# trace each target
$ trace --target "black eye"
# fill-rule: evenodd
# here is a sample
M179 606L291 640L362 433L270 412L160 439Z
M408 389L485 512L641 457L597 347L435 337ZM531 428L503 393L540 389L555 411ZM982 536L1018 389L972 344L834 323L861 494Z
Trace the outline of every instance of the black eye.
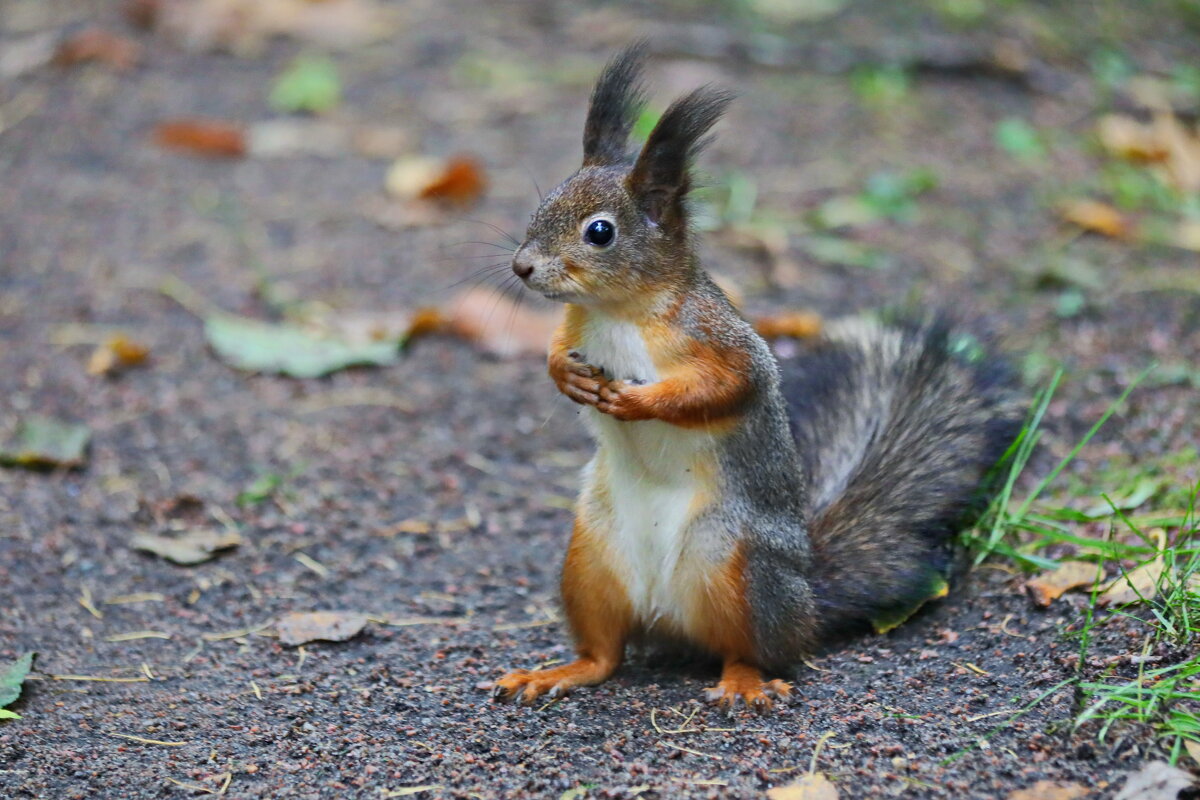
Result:
M604 247L612 243L615 236L616 230L615 225L607 219L596 219L589 224L585 230L583 238L589 244L599 247Z

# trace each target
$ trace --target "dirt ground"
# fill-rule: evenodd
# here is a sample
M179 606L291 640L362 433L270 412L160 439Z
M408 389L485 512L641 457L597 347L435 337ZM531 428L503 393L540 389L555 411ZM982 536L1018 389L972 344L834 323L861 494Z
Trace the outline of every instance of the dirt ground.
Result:
M1149 363L1200 364L1200 270L1195 252L1078 234L1051 210L1062 191L1085 186L1101 158L1087 142L1099 111L1123 102L1096 89L1095 53L1120 45L1140 70L1162 71L1200 56L1195 19L1163 12L1100 21L1066 3L1012 3L1003 24L963 26L913 4L856 3L823 20L770 24L737 3L599 5L433 2L395 4L399 23L384 41L334 54L345 94L338 118L402 127L413 153L475 153L491 179L487 197L465 218L392 230L375 220L388 162L361 156L205 159L155 147L148 134L162 119L193 115L250 123L281 116L266 104L272 80L306 45L275 40L253 56L186 50L166 35L133 29L114 2L0 0L0 50L41 31L62 37L92 22L140 43L141 65L123 73L105 65L45 66L0 79L0 434L32 411L87 423L95 435L85 469L44 473L0 469L0 663L36 650L36 672L0 733L0 795L9 798L162 798L217 792L236 798L382 797L411 787L416 797L761 797L817 765L845 797L997 798L1045 779L1085 784L1095 797L1113 797L1128 772L1163 754L1149 727L1073 729L1074 693L1079 644L1068 636L1087 598L1068 595L1045 610L1032 605L1011 565L988 564L962 579L951 594L890 634L850 640L795 671L796 701L768 716L725 715L700 703L714 666L637 652L610 682L539 709L491 705L486 688L502 671L570 656L554 593L578 470L590 448L573 406L554 392L537 357L497 359L454 337L423 337L395 364L303 380L234 371L207 348L200 319L155 288L172 275L224 310L269 319L271 296L319 303L346 315L446 304L482 261L495 226L519 236L538 193L575 169L588 84L612 49L638 34L652 37L654 101L711 80L741 95L704 163L714 175L737 172L755 181L759 207L799 219L876 171L927 168L938 178L909 221L868 225L857 239L888 256L882 266L836 266L810 257L801 231L787 243L791 278L765 283L762 258L726 237L710 237L708 262L743 288L751 313L800 308L833 315L882 306L946 307L999 333L1031 380L1045 381L1047 364L1064 363L1068 376L1048 415L1047 438L1022 482L1028 489ZM1081 476L1118 453L1153 459L1197 444L1200 400L1186 377L1142 385L1072 470ZM178 567L128 546L135 533L167 529L172 522L237 526L244 544L200 566ZM359 610L376 619L352 641L285 648L271 634L279 614L318 610ZM117 330L151 346L150 364L110 379L87 374L91 348ZM1087 669L1127 664L1146 636L1136 619L1100 628ZM1026 120L1050 142L1039 160L1020 160L996 145L994 130L1011 116ZM881 62L909 67L901 99L874 105L852 77ZM1008 74L974 58L999 42L1016 42L1040 66ZM264 475L284 476L272 497L239 505L237 497ZM1079 288L1054 270L1083 263L1094 280Z

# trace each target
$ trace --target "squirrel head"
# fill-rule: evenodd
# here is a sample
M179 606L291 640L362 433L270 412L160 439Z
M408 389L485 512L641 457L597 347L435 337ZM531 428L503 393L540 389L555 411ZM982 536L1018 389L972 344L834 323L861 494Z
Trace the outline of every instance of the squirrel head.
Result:
M696 269L690 238L686 197L691 187L691 166L696 155L708 142L707 134L733 98L728 92L704 86L676 100L666 109L635 160L627 153L628 136L645 103L641 77L646 47L640 42L617 54L607 65L592 92L583 138L583 167L547 195L531 219L524 241L514 254L512 270L530 288L553 300L618 307L637 299L649 299L687 279Z

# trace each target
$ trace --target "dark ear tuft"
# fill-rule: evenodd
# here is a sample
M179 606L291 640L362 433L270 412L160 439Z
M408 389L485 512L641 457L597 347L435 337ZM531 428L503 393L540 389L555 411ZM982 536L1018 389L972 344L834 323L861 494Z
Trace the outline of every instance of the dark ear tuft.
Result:
M645 102L641 76L646 50L645 41L639 41L626 48L613 57L606 66L592 92L583 140L585 166L618 164L625 160L627 140L632 127Z
M705 85L670 104L650 135L628 179L631 192L639 199L651 220L672 231L686 230L686 214L683 201L691 185L690 168L695 157L710 140L705 135L719 119L733 98L732 93Z

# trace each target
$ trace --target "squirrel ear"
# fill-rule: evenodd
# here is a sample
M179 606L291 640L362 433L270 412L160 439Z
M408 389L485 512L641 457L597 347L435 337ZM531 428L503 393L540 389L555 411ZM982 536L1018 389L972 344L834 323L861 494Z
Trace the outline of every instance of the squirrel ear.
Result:
M711 139L704 136L719 119L733 98L730 92L706 86L697 89L672 103L665 112L650 135L628 178L628 186L633 195L640 201L647 216L655 223L672 230L683 230L686 226L686 213L683 202L691 186L690 170L694 158Z
M625 160L627 140L632 127L645 102L641 78L642 69L645 59L646 43L639 41L622 50L609 61L593 89L583 137L584 154L583 165L590 166L618 164Z

